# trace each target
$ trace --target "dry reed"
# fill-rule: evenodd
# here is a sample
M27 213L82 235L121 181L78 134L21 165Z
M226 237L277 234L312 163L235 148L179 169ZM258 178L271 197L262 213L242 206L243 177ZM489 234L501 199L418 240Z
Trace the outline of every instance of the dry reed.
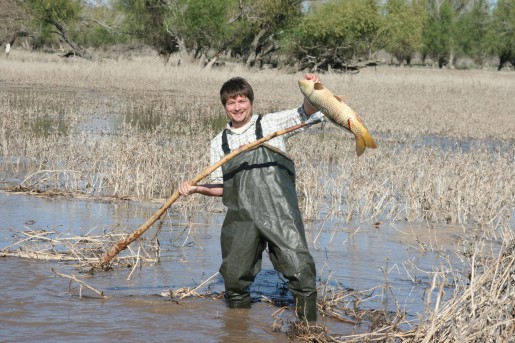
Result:
M295 82L302 74L289 75L270 71L252 72L232 66L222 70L204 71L198 66L184 63L180 66L160 64L155 56L92 62L74 60L61 63L52 57L18 51L9 60L0 59L1 79L4 89L0 96L1 168L3 175L24 187L41 190L62 189L96 197L103 196L161 201L172 193L180 181L188 179L209 164L207 151L210 139L223 124L223 112L217 96L220 83L237 73L246 77L254 84L256 95L256 112L261 113L296 106L302 101ZM457 72L416 69L386 69L368 70L356 75L327 74L321 77L335 93L350 96L350 105L360 113L380 144L380 150L368 152L358 160L353 153L353 137L326 124L324 130L312 129L310 133L293 137L290 150L298 168L298 187L305 219L315 219L325 216L337 216L345 220L426 220L464 224L475 223L485 225L510 222L515 205L515 148L514 99L509 93L515 81L506 73L480 72ZM222 210L219 200L194 197L176 207L186 206L189 211Z
M50 261L76 262L76 268L82 271L92 272L98 268L100 258L115 242L126 237L131 232L121 229L93 229L84 235L76 236L71 236L64 231L50 230L32 230L28 228L24 230L16 230L12 229L14 242L0 250L0 256L12 256L37 260ZM114 266L123 267L135 266L139 263L156 263L159 258L159 247L153 239L140 239L137 244L118 257Z
M465 240L461 254L463 259L470 268L466 275L459 271L442 269L434 271L432 281L426 292L426 310L417 321L408 321L405 317L405 310L396 303L396 311L388 311L386 305L381 309L373 310L366 304L371 298L372 291L358 291L339 289L325 285L319 289L320 295L318 302L319 311L322 315L330 317L347 324L361 324L369 327L360 329L362 333L340 333L332 331L321 325L311 325L301 322L292 322L286 331L289 336L308 342L405 342L416 343L439 342L515 342L515 236L511 228L499 228L499 241L492 242L491 237L483 233L482 237L470 237ZM388 274L385 272L385 282L382 287L385 292L391 292L388 285ZM383 305L388 298L383 291L381 298ZM276 320L276 330L282 327L282 321ZM353 331L352 327L343 326L343 331ZM391 300L395 301L393 294Z

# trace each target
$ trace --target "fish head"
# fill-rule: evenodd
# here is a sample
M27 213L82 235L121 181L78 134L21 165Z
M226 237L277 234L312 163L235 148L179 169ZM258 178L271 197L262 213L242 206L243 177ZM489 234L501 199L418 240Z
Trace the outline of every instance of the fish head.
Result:
M319 82L315 82L312 80L310 80L303 79L298 81L299 87L304 96L309 99L312 94L316 91L321 91L325 88L323 84Z
M309 96L313 93L314 89L314 84L315 84L313 80L309 80L303 79L298 81L299 87L303 95L309 98Z

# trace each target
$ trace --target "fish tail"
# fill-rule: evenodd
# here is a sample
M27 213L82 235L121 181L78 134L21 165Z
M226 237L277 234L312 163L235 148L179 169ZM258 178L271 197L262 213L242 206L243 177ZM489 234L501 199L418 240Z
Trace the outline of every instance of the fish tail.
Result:
M363 134L359 136L356 136L356 152L358 157L362 155L367 147L375 149L377 146L376 142L366 129L363 133Z
M360 137L356 137L356 152L358 157L362 155L364 152L366 148L366 142L363 136L358 136Z
M365 143L366 147L375 149L376 147L377 149L377 145L376 143L372 136L371 136L367 130L365 130L364 134L363 132L363 136Z

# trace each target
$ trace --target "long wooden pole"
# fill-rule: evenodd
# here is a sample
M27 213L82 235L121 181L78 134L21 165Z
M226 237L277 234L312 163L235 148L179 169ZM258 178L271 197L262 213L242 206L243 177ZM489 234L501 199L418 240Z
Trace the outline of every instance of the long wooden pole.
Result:
M200 181L212 173L216 169L243 152L256 148L257 146L274 138L291 132L312 124L319 122L321 120L313 120L309 121L306 121L283 130L280 130L260 139L242 146L223 157L221 160L200 172L196 177L188 181L191 186L195 185ZM104 267L117 255L152 226L180 196L179 192L175 191L172 195L159 210L158 210L143 224L134 232L111 247L107 253L101 258L101 265Z

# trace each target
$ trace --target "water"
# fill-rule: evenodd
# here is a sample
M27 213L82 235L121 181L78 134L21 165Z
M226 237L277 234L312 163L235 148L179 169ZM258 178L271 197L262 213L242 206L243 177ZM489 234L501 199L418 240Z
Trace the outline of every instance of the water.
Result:
M85 342L122 340L126 341L229 342L250 339L254 342L290 341L284 332L273 332L274 313L281 308L265 299L270 299L283 304L291 300L291 294L285 291L284 282L275 272L266 256L263 260L263 268L251 289L254 302L252 310L228 310L222 299L193 297L177 300L161 294L184 287L194 288L211 278L198 292L216 294L223 290L223 281L217 273L221 260L219 237L223 215L215 214L194 218L194 224L188 228L179 214L170 211L159 234L161 258L158 264L135 269L129 279L131 268L81 275L72 262L38 261L13 257L1 257L0 342L69 341ZM408 319L416 320L424 308L423 297L432 279L427 272L447 263L442 254L459 236L461 228L451 226L430 227L426 224L390 223L377 226L366 224L344 224L315 222L306 225L308 240L317 265L319 284L364 291L379 286L364 307L381 308L381 289L386 277L399 305L407 310ZM62 197L46 198L0 192L0 250L19 240L19 231L42 230L59 232L63 237L87 234L92 231L120 227L137 229L160 205L123 201L94 201ZM336 333L344 334L364 329L321 317L320 322ZM52 269L62 274L73 275L105 294L108 298L103 298L75 282L55 274ZM294 317L290 310L281 315L285 330ZM155 229L151 228L144 236L154 235ZM425 254L417 249L425 244ZM391 300L389 310L396 309Z

